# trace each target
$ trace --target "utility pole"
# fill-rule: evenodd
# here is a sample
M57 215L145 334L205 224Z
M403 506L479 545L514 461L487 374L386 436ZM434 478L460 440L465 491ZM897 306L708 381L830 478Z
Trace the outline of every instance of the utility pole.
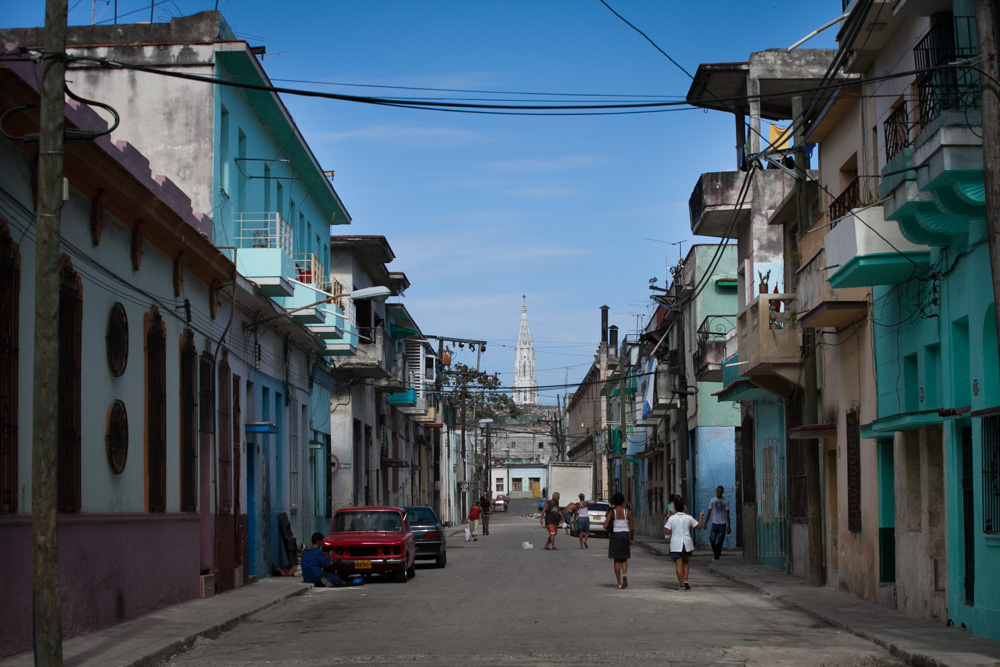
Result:
M36 231L35 313L32 482L33 619L35 664L48 666L63 664L59 576L57 500L58 494L57 468L58 462L59 263L63 183L63 152L65 108L65 52L68 8L68 0L47 0L41 90Z
M823 559L823 532L821 510L819 443L817 439L807 439L794 446L803 447L805 464L806 481L808 574L811 585L822 586L825 582ZM816 424L818 420L817 366L815 332L814 328L802 327L803 393L801 416L803 424ZM795 150L797 237L801 238L808 230L808 207L806 187L807 176L803 126L799 122L794 138ZM792 117L799 118L802 112L802 98L797 96L792 98Z
M461 489L461 487L467 483L466 470L467 460L466 437L466 432L467 428L466 423L467 381L463 377L461 412L462 429L461 444L462 460L459 472L460 491L462 490L462 516L467 518L469 509L467 505L468 489Z
M983 139L983 172L985 188L986 222L997 330L1000 331L1000 179L1000 96L1000 70L997 47L998 37L997 10L994 0L976 0L976 16L980 77L982 131Z
M694 512L694 498L689 495L690 487L688 473L688 450L689 446L688 429L687 371L686 362L686 340L684 326L684 317L682 311L678 308L675 323L677 330L677 352L678 378L683 385L679 398L680 408L678 440L679 444L678 463L681 473L681 495ZM675 282L679 279L683 286L683 267L679 268Z

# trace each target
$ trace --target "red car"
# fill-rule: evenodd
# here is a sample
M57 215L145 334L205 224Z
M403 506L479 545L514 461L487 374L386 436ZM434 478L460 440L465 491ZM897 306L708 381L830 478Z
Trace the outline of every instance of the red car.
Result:
M392 575L397 582L405 583L409 577L415 576L415 538L405 520L405 510L397 507L354 507L335 511L328 537L323 541L322 548L330 557L332 570L342 578L360 575Z

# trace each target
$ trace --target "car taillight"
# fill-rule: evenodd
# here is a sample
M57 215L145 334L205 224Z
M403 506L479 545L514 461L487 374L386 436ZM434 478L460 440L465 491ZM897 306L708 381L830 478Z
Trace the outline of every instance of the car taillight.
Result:
M424 534L424 539L440 539L441 535L440 532L428 532Z

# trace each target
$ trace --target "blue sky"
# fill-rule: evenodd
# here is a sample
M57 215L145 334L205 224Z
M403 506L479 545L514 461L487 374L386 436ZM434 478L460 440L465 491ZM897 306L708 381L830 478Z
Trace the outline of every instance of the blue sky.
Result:
M522 295L526 295L542 403L552 404L568 390L543 388L581 380L592 359L600 334L600 306L606 304L623 334L635 331L649 317L649 278L665 283L667 264L677 261L679 241L686 254L692 239L686 203L700 173L735 168L732 116L698 110L630 115L541 117L458 114L286 96L285 102L324 169L336 170L334 185L354 220L334 233L386 235L397 257L389 268L406 273L412 284L402 300L426 334L489 340L482 367L511 385ZM635 95L663 100L684 99L690 78L597 0L342 0L306 1L219 0L218 7L239 37L268 49L263 66L276 85L373 96L538 100L523 93L565 93L599 95L595 100ZM608 4L643 31L692 75L701 62L744 62L752 51L788 46L839 14L841 1L765 1L608 0ZM3 0L2 26L25 27L44 24L44 0ZM116 1L70 0L70 25L111 21ZM215 0L172 0L152 9L155 22L216 7ZM149 21L150 1L118 0L120 22ZM812 48L834 48L835 27L807 43ZM509 93L504 95L368 87L393 86ZM475 356L460 350L457 360L475 364Z

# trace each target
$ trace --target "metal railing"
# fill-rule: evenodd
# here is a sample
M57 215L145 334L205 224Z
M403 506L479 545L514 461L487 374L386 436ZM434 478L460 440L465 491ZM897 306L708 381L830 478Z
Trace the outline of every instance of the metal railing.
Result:
M705 317L697 331L698 339L699 344L703 344L710 339L725 339L728 335L736 326L736 315L710 315Z
M885 148L886 162L890 161L904 149L911 145L909 116L906 103L904 100L889 116L884 123Z
M944 17L937 20L929 31L913 49L917 70L928 70L918 77L916 82L919 108L919 121L923 127L934 119L943 111L951 109L962 111L980 107L981 97L978 72L972 68L948 67L937 69L963 59L974 58L978 53L975 17Z
M317 256L311 253L296 253L291 256L296 264L297 279L302 282L314 285L323 290L329 292L330 290L331 282L324 265ZM339 292L332 292L336 294Z
M276 212L248 212L235 214L236 232L236 244L241 248L279 248L291 256L293 248L293 231L291 226L281 214Z

